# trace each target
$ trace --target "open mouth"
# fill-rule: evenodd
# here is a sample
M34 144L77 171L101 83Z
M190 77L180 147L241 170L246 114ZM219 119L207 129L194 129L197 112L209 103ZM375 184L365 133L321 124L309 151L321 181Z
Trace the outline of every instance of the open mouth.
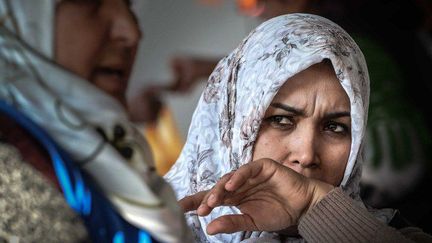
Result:
M107 67L97 67L94 69L90 79L91 82L99 88L111 95L117 97L122 97L126 91L128 80L128 75L125 69L112 67Z
M123 79L125 75L125 71L121 69L112 68L108 67L99 67L95 69L94 73L97 75L111 76L116 77L120 79Z

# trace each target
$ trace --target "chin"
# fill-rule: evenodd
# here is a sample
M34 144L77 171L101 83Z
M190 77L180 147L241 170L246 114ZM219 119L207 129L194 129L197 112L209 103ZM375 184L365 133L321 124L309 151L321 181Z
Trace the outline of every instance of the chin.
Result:
M126 91L123 91L123 89L106 89L102 87L97 87L100 89L110 96L116 100L124 107L128 106L127 105L126 98Z
M96 86L107 94L114 98L115 99L119 102L125 107L126 107L126 90L122 88L114 88L116 89L111 88L101 87L97 85Z
M127 106L126 96L124 94L118 95L120 94L109 94L114 98L115 98L125 109Z

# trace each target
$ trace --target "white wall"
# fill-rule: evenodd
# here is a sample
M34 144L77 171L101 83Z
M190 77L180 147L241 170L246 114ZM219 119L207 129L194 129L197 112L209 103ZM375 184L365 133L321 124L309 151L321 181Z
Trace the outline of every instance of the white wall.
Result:
M221 0L221 5L213 7L201 4L199 0L147 0L140 8L138 15L144 35L140 48L129 91L130 96L134 94L141 88L150 83L168 83L172 75L168 65L170 57L176 54L193 54L203 56L223 57L236 47L256 23L254 20L238 15L233 0ZM176 120L183 136L185 139L191 116L204 86L204 82L189 95L167 94L163 98L173 111Z

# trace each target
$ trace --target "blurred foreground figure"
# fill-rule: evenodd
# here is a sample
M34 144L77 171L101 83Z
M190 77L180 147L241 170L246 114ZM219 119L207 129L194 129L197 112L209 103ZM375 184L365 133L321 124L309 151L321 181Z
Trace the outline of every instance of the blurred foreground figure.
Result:
M141 34L129 2L125 0L65 0L61 1L49 0L28 1L24 0L0 0L0 125L0 196L0 241L45 242L158 242L190 242L183 217L170 188L155 172L150 152L146 142L129 121L125 108L125 92Z

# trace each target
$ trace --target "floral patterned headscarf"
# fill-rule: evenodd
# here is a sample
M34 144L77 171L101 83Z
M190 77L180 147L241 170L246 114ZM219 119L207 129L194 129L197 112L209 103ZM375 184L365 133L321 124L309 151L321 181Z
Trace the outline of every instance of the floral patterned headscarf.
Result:
M359 188L362 160L360 153L365 132L369 99L369 79L366 64L362 53L354 41L342 28L325 18L308 14L291 14L274 18L265 22L252 31L232 53L220 61L210 77L193 116L186 144L178 160L165 177L176 191L178 199L194 193L212 188L221 176L251 161L255 141L266 110L282 85L292 76L325 59L330 59L339 82L349 97L351 106L352 138L351 150L341 185L345 192L360 203ZM271 233L261 232L243 232L210 236L205 233L207 224L221 215L239 213L236 207L217 207L208 217L198 217L194 211L186 215L189 226L193 229L197 240L215 242L236 242L249 238L262 237ZM384 221L388 220L385 214L376 214Z

